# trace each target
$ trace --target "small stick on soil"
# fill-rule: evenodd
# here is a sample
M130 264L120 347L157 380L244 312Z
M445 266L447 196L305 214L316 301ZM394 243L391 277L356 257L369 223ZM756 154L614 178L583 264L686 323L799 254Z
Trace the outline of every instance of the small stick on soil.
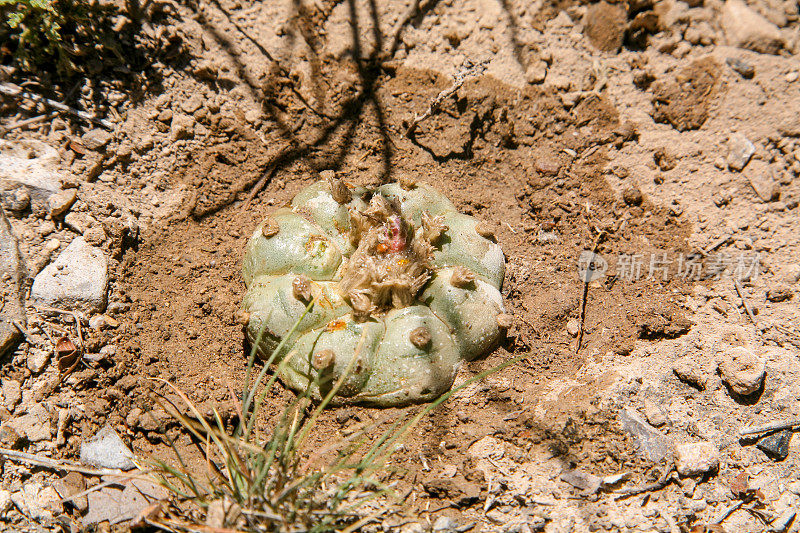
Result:
M60 113L60 111L55 111L48 114L41 115L22 120L17 121L3 127L0 127L0 132L6 133L15 129L24 127L29 125L38 123L46 120L50 120L56 118Z
M90 113L70 107L64 104L48 98L26 91L22 88L14 84L5 82L0 82L0 93L23 98L42 103L61 111L67 112L85 120L98 124L108 129L113 129L113 125L110 121L96 117Z
M745 311L747 315L753 324L757 324L752 308L741 287L738 281L734 279L734 285L737 293L742 300Z
M489 61L485 60L476 64L466 61L461 70L455 74L452 86L439 93L430 104L428 110L421 115L415 115L415 116L405 133L405 137L412 137L418 125L437 111L442 102L457 91L468 79L479 75L484 72Z
M729 506L722 510L720 514L712 522L712 524L720 524L726 519L735 511L741 507L745 501L741 500Z
M277 170L277 165L271 165L263 174L259 181L254 185L249 193L245 203L245 209L251 204L254 199L263 189L267 184L274 176Z
M21 322L17 321L12 321L12 323L23 335L26 339L26 341L30 344L34 344L34 343L31 339L31 335L30 333Z
M74 311L52 307L42 306L35 306L38 311L53 312L71 315L74 319L76 323L76 327L80 344L80 350L83 351L84 349L84 342L82 334L81 321L83 317L79 312Z
M95 469L82 466L73 462L59 461L50 458L13 450L4 448L0 448L0 456L19 461L56 470L69 471L77 472L92 476L118 476L122 478L141 479L152 481L152 479L143 475L129 474L117 469Z
M730 235L726 235L721 237L703 250L703 255L707 255L729 241L733 237Z
M674 469L674 465L673 461L669 460L666 469L659 480L653 483L651 483L638 487L634 487L620 490L615 492L618 496L614 499L617 500L647 492L651 492L659 490L665 487L672 479L671 475Z
M588 295L589 283L588 279L584 279L583 290L580 307L580 321L578 337L575 352L577 353L580 349L584 334L585 314ZM605 235L605 231L600 231L595 240L592 250L592 255L596 254L597 248Z
M793 428L796 426L800 426L800 419L791 419L793 420L779 421L775 421L756 426L750 426L742 428L739 433L740 436L748 436L780 430Z

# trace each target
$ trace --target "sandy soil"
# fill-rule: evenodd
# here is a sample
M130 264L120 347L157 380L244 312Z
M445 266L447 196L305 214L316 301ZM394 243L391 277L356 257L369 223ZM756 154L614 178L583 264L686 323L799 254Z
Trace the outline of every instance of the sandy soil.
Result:
M244 290L240 272L244 243L260 220L330 168L352 185L373 185L410 174L444 192L460 210L492 225L508 262L502 297L515 322L501 348L461 369L456 383L520 354L524 361L461 391L423 422L392 460L402 504L381 525L409 532L431 527L443 515L482 531L708 531L737 497L730 485L743 472L764 501L746 503L721 522L726 531L759 531L787 520L784 530L798 530L791 517L799 502L796 437L784 460L776 460L736 434L745 425L800 416L800 311L797 306L800 179L797 3L750 2L746 12L760 40L740 41L721 1L600 4L460 0L381 4L373 13L368 2L252 3L234 1L170 4L144 28L147 37L178 48L162 48L145 70L121 76L108 69L81 89L78 103L115 121L109 145L92 151L80 137L91 126L61 118L5 134L8 140L40 139L58 148L65 183L79 192L71 212L91 217L105 229L99 245L112 260L108 315L119 325L85 329L87 354L112 345L115 353L60 379L56 361L31 370L32 354L49 346L45 335L33 335L0 366L5 397L4 426L44 406L50 418L51 438L13 443L29 452L76 459L81 442L109 422L142 457L167 455L166 436L150 422L152 413L186 449L192 443L156 404L154 393L170 393L147 377L173 382L204 409L217 405L228 421L236 417L228 389L242 386L246 360L242 330L235 318ZM62 249L83 230L35 207L11 213L8 190L2 198L30 270L54 237ZM719 450L719 466L694 477L674 474L665 487L629 497L613 492L659 480L673 445L709 441ZM338 439L366 421L380 428L421 408L376 410L353 406L326 411L312 444ZM764 383L752 395L737 395L720 366L725 351L735 344L747 346L765 367ZM408 138L404 132L466 63L486 62L485 74L469 80ZM640 412L666 450L650 456L622 422L624 410ZM46 485L55 477L6 460L2 488L14 493L32 481ZM28 306L28 327L77 336L74 321ZM578 274L580 253L592 249L609 263L604 275L585 286ZM575 474L625 477L593 492ZM6 101L3 122L38 114ZM737 258L758 259L757 275L743 276L736 269ZM753 154L740 167L736 134L753 143ZM12 530L29 522L16 506L3 516ZM268 412L278 412L292 393L282 390L268 399ZM678 260L695 259L703 275L687 278ZM10 401L6 381L22 384L22 401ZM642 256L641 277L631 280L630 257ZM64 521L80 524L80 511L67 506ZM652 270L651 258L671 261L663 270ZM724 259L729 269L714 275Z

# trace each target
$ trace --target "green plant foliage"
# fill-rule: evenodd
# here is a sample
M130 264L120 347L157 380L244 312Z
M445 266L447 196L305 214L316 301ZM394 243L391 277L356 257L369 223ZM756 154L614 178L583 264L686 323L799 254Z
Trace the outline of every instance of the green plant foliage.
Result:
M55 68L60 74L67 74L81 69L79 58L90 58L90 53L109 50L118 55L118 48L110 34L110 20L117 12L116 7L83 0L0 0L0 17L4 18L7 24L0 27L0 44L4 54L12 54L17 65L25 70L34 72L38 70Z

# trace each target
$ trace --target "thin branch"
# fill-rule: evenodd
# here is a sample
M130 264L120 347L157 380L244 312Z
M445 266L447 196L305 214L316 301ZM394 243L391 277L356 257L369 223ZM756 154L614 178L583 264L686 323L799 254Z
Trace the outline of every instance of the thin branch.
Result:
M88 112L76 109L51 99L26 91L22 88L14 84L6 82L0 82L0 92L7 95L29 99L49 106L64 112L67 112L85 120L98 124L108 129L113 129L113 123L107 120L99 118Z
M151 480L145 476L128 474L118 469L95 469L82 466L71 461L60 461L50 458L13 450L4 448L0 448L0 456L38 466L64 471L77 472L93 476L118 476L121 478L142 479Z
M439 93L430 104L428 109L421 115L416 115L409 126L405 133L405 137L411 137L420 123L434 114L438 109L442 102L452 95L469 79L473 77L478 76L484 72L489 61L485 60L476 64L466 61L461 70L455 74L453 84L448 88Z
M47 120L51 120L57 117L62 111L55 111L50 113L36 116L27 119L16 121L6 126L0 127L0 132L6 133L15 129L21 128Z
M660 490L669 484L672 479L671 475L675 467L673 460L668 460L668 463L664 472L658 481L641 486L624 489L615 492L618 496L614 499L618 499L640 494L646 492L650 492Z
M588 298L589 280L584 278L583 290L580 307L579 332L575 351L577 353L580 349L584 335L585 327L586 306ZM593 245L591 254L594 256L600 243L605 236L605 231L600 231L597 236Z
M741 429L739 433L740 436L744 436L753 435L770 432L777 430L788 429L793 428L800 425L800 419L791 419L793 420L775 421L756 426L749 426Z
M741 287L738 281L734 279L734 285L737 293L742 300L745 311L747 315L753 324L757 324L752 308Z
M722 523L729 516L735 511L741 507L745 501L741 500L727 507L713 520L712 524L718 525Z

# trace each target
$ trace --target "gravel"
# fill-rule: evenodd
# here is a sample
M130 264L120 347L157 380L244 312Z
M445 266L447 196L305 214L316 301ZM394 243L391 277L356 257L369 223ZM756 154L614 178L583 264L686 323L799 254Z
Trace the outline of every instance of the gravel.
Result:
M31 291L31 300L40 304L90 312L100 312L105 308L107 299L108 279L108 261L102 250L89 245L81 236L73 240L54 262L42 270L35 278Z
M717 470L719 467L720 456L718 448L714 443L705 441L683 444L676 444L674 448L674 457L676 469L681 476L685 476L692 477L702 475Z
M136 467L133 454L130 450L124 443L116 431L111 426L107 425L102 428L87 442L81 443L80 458L81 462L85 464L103 468L112 468L124 470L130 470Z
M725 352L722 359L719 363L719 371L723 380L736 395L747 396L760 390L765 377L766 369L765 361L747 348L739 346L730 349Z

